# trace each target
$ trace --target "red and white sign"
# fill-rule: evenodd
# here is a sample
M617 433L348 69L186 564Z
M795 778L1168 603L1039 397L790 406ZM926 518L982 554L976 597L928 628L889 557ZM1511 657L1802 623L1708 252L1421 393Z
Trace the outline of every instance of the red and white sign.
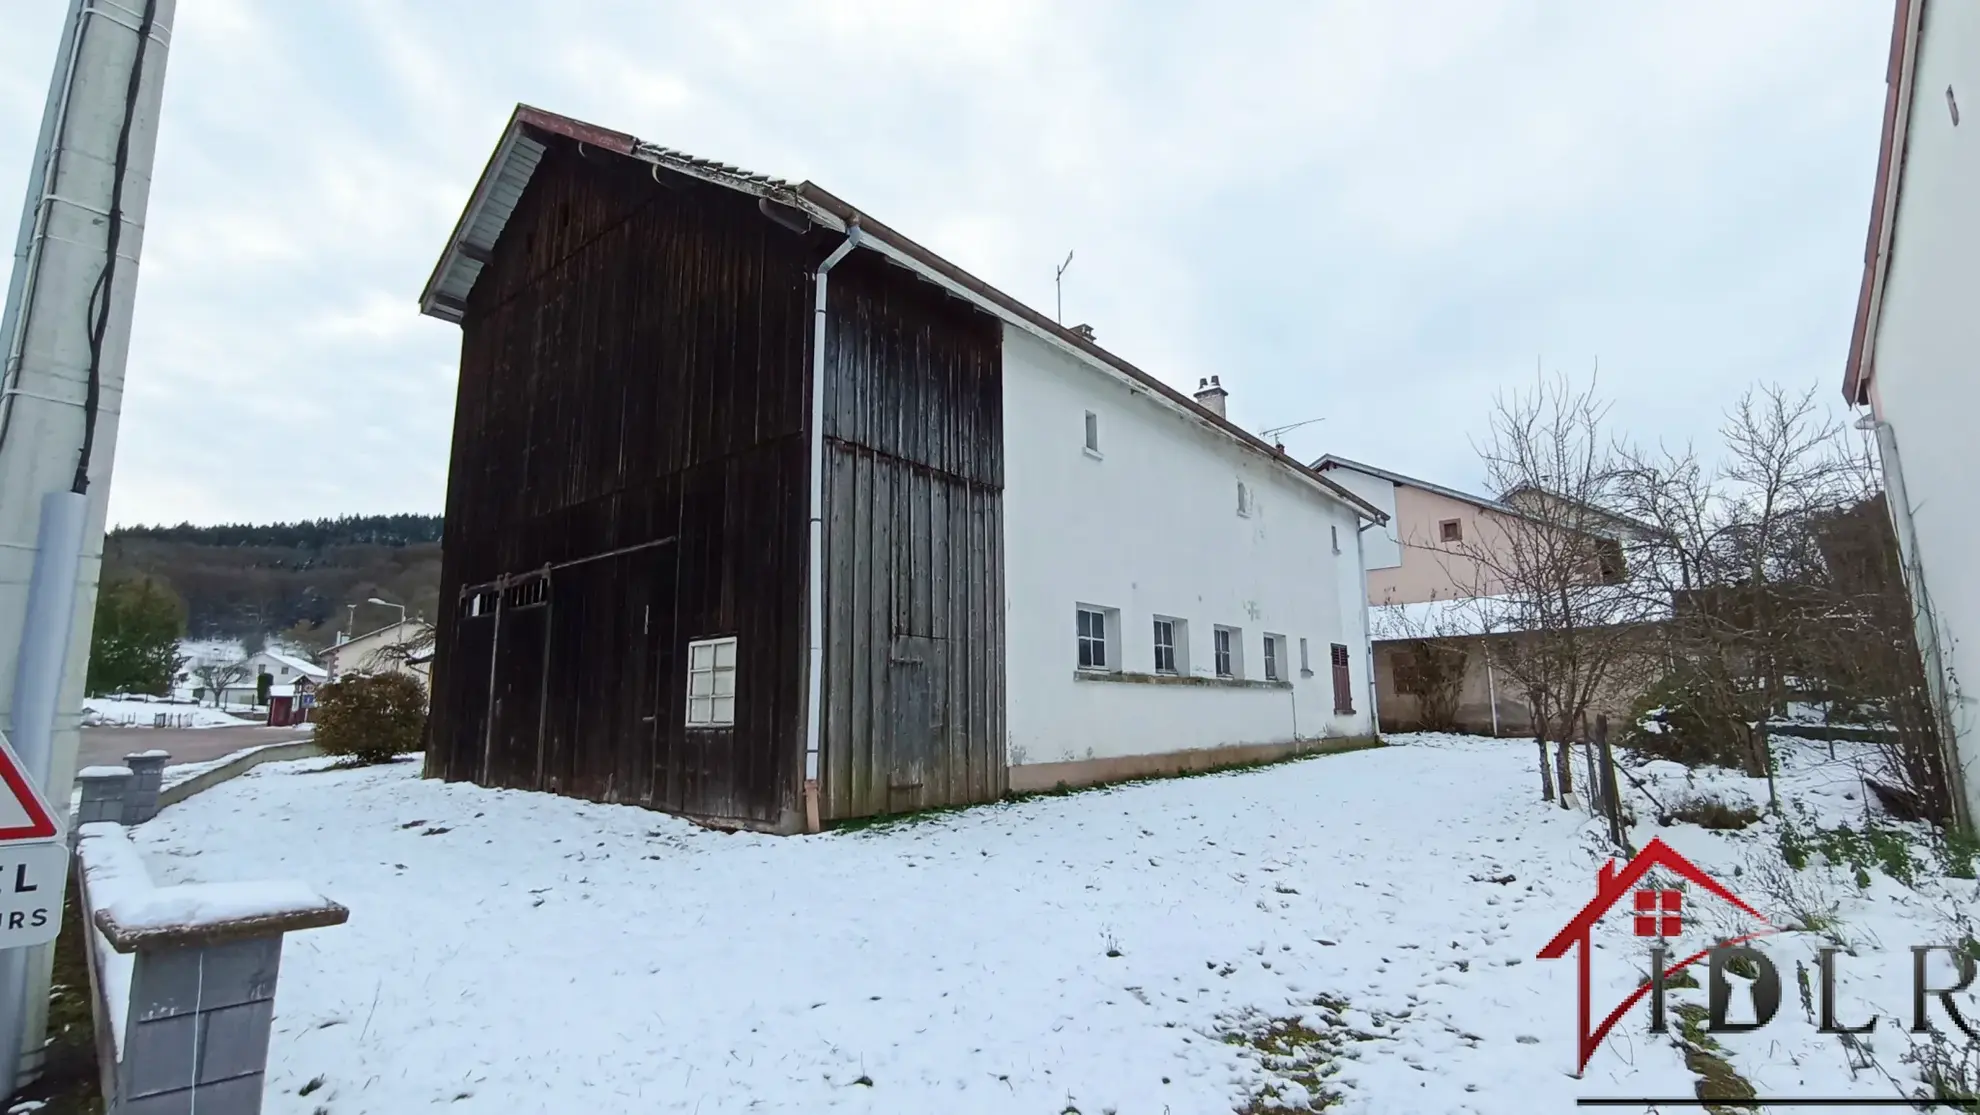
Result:
M56 840L60 834L48 802L26 777L17 756L4 737L0 737L0 788L0 844Z
M4 738L0 736L0 950L45 944L58 936L68 872L68 845L47 800L25 775L18 757Z

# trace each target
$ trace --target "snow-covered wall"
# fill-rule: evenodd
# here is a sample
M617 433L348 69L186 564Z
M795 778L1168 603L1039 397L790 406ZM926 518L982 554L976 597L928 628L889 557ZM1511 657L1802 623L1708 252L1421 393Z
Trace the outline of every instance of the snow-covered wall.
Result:
M1965 0L1938 0L1925 10L1902 168L1901 188L1874 353L1871 387L1874 410L1892 429L1917 535L1917 556L1940 630L1947 669L1966 691L1953 694L1952 714L1973 812L1980 816L1980 575L1973 562L1980 549L1980 488L1974 485L1973 424L1980 411L1980 313L1975 312L1975 292L1980 290L1980 127L1980 6Z
M1003 341L1008 749L1011 766L1098 760L1369 732L1362 576L1357 561L1356 516L1350 508L1150 396L1013 327ZM1108 673L1131 680L1098 680L1078 668L1077 614L1082 604L1107 612ZM1180 619L1178 671L1203 683L1155 679L1154 619ZM1236 628L1237 672L1252 685L1215 680L1213 632L1218 624ZM1334 643L1348 647L1354 713L1336 716L1329 653ZM1284 638L1283 686L1264 686L1264 637ZM1086 448L1089 412L1099 448ZM1239 484L1247 488L1248 514L1239 513Z

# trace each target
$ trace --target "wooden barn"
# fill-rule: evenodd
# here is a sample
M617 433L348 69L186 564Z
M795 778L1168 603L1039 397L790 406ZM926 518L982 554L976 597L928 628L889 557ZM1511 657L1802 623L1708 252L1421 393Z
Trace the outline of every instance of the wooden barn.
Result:
M1066 358L1157 401L1246 467L1302 474L1311 500L1350 532L1373 511L1200 406L985 285L818 188L752 174L539 110L518 107L422 295L422 312L461 326L460 376L445 516L442 598L453 607L436 632L428 774L654 807L717 823L791 833L852 817L995 799L1011 786L1007 624L1018 623L1007 599L1006 417L1018 403L1005 379L1014 328L1042 362ZM1073 668L1073 596L1050 602L1060 627L1050 658ZM1366 655L1365 617L1334 615L1338 642ZM1099 411L1085 410L1090 443Z

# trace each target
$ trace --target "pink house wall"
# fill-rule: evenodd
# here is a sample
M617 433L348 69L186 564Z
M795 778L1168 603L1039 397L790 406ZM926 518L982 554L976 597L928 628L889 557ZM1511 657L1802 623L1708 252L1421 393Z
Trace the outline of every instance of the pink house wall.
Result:
M1411 603L1497 593L1503 589L1470 555L1482 547L1504 546L1507 537L1498 513L1433 492L1400 483L1395 490L1395 532L1401 546L1401 566L1368 571L1368 597L1370 604ZM1441 543L1440 523L1454 519L1461 523L1462 541L1454 543Z

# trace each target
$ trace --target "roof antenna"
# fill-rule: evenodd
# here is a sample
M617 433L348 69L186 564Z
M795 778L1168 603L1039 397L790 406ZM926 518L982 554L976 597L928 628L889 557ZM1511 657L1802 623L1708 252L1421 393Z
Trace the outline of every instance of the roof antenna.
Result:
M1278 435L1303 426L1325 421L1327 419L1323 417L1298 422L1261 431L1261 437L1272 441L1276 449L1283 452L1285 447Z
M1070 249L1068 255L1063 263L1055 269L1055 279L1056 323L1063 327L1063 312L1062 279L1064 273L1069 267L1072 261L1074 252Z

